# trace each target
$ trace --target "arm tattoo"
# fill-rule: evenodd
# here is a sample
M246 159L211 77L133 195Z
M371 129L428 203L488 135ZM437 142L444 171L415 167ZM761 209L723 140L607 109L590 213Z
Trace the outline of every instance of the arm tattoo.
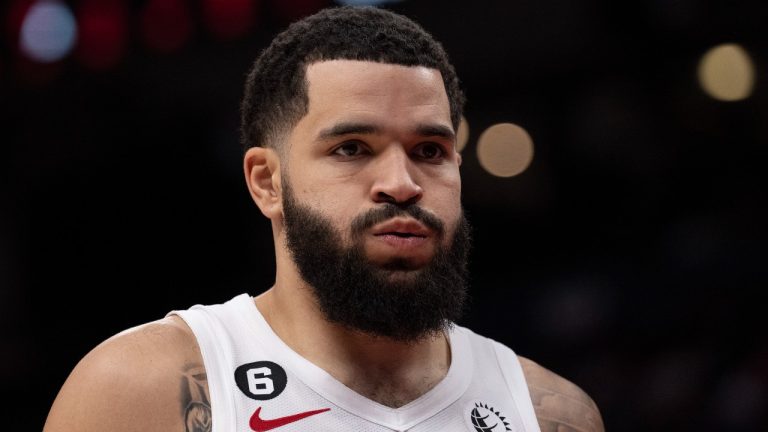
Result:
M192 364L185 367L182 372L180 399L181 401L181 410L185 426L185 432L211 432L212 428L212 419L210 399L208 390L207 377L204 367L199 364Z
M551 389L532 386L530 388L535 412L542 432L604 432L604 426L599 412L593 402L585 396L578 398L572 394L568 394Z

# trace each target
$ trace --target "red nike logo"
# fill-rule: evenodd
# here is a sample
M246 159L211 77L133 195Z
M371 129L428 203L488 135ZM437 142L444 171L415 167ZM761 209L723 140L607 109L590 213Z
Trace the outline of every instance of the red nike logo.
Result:
M330 410L330 408L326 408L317 410L309 411L292 415L268 420L261 419L260 416L261 407L258 407L250 419L249 425L254 432L265 432L300 420L313 415L325 412Z

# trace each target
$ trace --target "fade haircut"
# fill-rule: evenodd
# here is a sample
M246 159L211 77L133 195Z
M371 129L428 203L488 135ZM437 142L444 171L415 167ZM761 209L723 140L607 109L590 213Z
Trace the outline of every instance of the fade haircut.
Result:
M276 148L281 151L281 143L285 136L308 111L308 85L306 78L306 68L315 62L340 59L370 61L408 66L422 66L440 70L449 102L451 119L454 130L458 128L465 100L454 69L442 45L419 25L407 17L382 9L370 6L340 6L327 8L293 23L275 37L271 43L255 60L247 76L241 107L241 143L244 150L256 146Z

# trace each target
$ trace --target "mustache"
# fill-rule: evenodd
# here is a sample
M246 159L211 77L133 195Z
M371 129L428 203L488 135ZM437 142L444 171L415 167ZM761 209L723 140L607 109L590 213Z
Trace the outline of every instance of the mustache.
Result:
M439 218L430 212L414 204L403 206L390 203L385 203L377 207L369 210L364 213L357 216L352 222L351 226L353 235L360 235L365 230L383 221L399 216L410 216L440 235L444 233L444 224Z

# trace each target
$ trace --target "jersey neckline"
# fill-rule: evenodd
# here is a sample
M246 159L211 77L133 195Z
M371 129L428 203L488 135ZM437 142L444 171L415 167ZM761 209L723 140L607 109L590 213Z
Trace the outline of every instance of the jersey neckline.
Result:
M447 333L451 354L451 363L445 377L436 385L422 396L399 408L392 408L371 400L349 388L324 370L299 354L287 345L273 330L256 306L254 298L245 292L233 299L244 310L242 316L249 320L255 337L264 340L273 350L274 359L284 362L289 371L319 395L344 410L370 421L394 430L406 430L435 415L460 398L469 386L473 372L473 360L467 336L463 328L454 324Z

